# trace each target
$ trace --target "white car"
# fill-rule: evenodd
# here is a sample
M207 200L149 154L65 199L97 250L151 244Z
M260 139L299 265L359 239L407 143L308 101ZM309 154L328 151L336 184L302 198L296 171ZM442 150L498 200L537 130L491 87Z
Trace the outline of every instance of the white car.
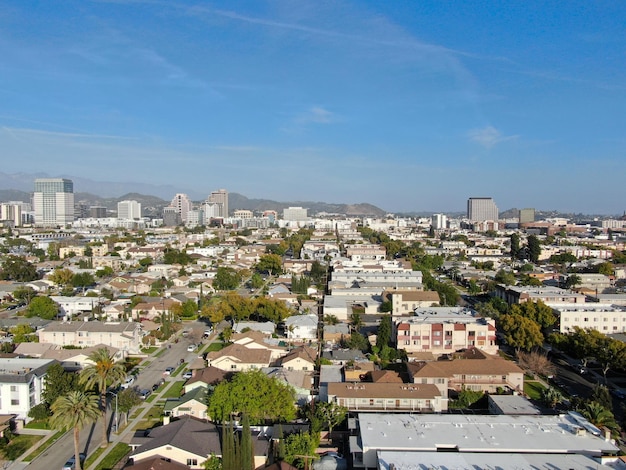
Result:
M134 378L133 376L127 376L123 383L122 382L121 387L122 389L126 389L128 388L133 384L135 379Z
M196 346L195 344L191 344L187 347L187 351L190 352L194 352L196 350Z

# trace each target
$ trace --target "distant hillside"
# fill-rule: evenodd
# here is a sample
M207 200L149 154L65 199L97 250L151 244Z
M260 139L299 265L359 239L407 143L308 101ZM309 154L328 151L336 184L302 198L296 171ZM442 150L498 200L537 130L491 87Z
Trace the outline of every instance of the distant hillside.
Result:
M0 192L0 201L4 202L9 201L14 201L31 202L31 196L29 192L13 189L2 189Z
M379 217L384 216L387 212L377 207L367 203L349 204L334 204L330 203L306 201L284 202L262 199L250 199L238 193L229 193L229 207L230 211L241 209L254 211L275 210L281 213L284 208L291 207L300 207L307 208L310 216L321 212L343 214L350 216L368 216Z

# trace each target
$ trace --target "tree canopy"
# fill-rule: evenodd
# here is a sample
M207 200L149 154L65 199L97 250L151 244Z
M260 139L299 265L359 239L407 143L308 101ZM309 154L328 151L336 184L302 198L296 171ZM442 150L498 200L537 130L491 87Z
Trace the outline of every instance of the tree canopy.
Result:
M219 267L216 274L213 285L216 289L221 290L233 290L237 288L240 284L242 280L240 275L235 269L227 267Z
M289 385L276 379L269 377L259 370L253 370L236 373L231 381L219 383L209 398L208 405L208 412L212 419L221 422L229 421L236 415L244 413L248 416L252 424L259 424L269 421L273 422L290 421L296 417L295 398L295 391Z
M30 282L39 278L37 271L34 265L21 256L9 255L5 260L0 271L0 279L6 280L10 280L18 282Z
M504 333L507 343L513 347L521 350L528 351L543 344L543 335L538 324L534 321L519 314L508 314L499 316L500 326Z
M52 299L46 296L38 296L33 299L27 308L25 313L26 317L38 317L49 320L54 319L59 311L58 306Z

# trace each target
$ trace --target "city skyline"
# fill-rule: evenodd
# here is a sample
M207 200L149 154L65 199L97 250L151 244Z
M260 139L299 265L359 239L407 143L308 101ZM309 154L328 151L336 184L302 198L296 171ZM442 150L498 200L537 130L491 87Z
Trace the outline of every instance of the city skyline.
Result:
M222 5L200 2L118 1L41 3L9 0L0 18L0 50L5 58L0 66L0 143L7 173L44 173L54 177L66 175L116 182L136 181L176 187L181 192L205 192L222 187L245 196L283 201L368 202L391 212L459 211L469 197L488 195L502 208L531 207L596 214L623 214L626 191L620 177L625 174L626 70L624 64L626 5L620 2L551 4L531 2L441 4L437 2L335 2L329 3L235 2Z

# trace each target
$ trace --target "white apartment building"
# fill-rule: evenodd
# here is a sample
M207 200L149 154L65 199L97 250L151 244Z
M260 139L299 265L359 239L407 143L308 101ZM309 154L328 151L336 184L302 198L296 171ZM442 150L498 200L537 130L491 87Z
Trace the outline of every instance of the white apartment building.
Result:
M355 244L346 246L346 256L353 261L380 261L385 259L386 255L386 250L383 246L374 244Z
M240 210L235 210L233 213L233 218L236 219L241 219L243 220L248 219L252 219L253 217L253 212L249 210L238 209Z
M181 221L187 221L187 213L192 210L192 202L186 194L179 193L175 195L170 204L170 207L175 209L175 211L178 215Z
M431 218L431 226L436 230L441 230L446 228L447 226L447 216L443 214L433 214Z
M33 200L35 224L39 226L62 226L73 223L74 218L74 201L73 184L72 180L59 178L40 178L35 180L34 187Z
M5 415L15 414L17 418L27 423L30 419L28 415L31 408L42 402L41 394L44 389L44 381L47 369L57 361L50 359L8 358L0 358L0 414Z
M474 310L458 307L430 307L426 308L416 309L415 316L403 319L395 323L396 340L397 348L406 350L407 354L422 352L429 352L436 356L443 354L448 354L463 349L474 347L490 354L496 354L499 348L496 343L496 334L495 319L478 317Z
M568 333L573 331L575 327L586 329L593 329L605 334L621 333L626 332L626 306L621 306L604 303L587 303L583 304L565 304L552 307L554 312L559 319L559 331L562 333Z
M2 203L0 206L0 223L4 223L10 226L15 227L22 225L22 207L20 204L6 203Z
M87 321L75 321L73 322L53 322L38 330L39 342L53 344L61 346L72 345L82 347L87 347L101 344L119 349L128 354L140 354L142 344L141 340L143 336L141 324L136 322L111 322Z

